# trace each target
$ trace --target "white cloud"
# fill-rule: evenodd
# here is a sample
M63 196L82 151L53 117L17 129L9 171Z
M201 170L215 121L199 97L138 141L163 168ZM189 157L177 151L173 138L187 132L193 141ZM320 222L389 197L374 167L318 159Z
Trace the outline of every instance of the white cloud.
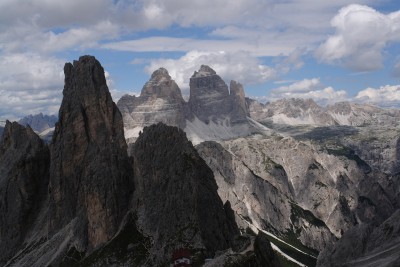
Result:
M282 86L276 89L271 90L274 93L286 93L305 92L312 91L322 89L323 85L321 83L319 78L314 78L310 79L303 79L305 80L295 82L287 86Z
M361 91L356 95L355 100L359 102L367 103L371 103L380 106L388 107L395 106L400 107L400 85L396 85L392 86L391 85L387 85L381 87L377 89L373 88L368 88Z
M80 49L98 46L97 42L101 40L112 38L117 36L120 28L108 21L101 21L98 23L88 27L74 27L56 34L54 31L44 31L35 25L31 25L23 24L12 27L0 33L0 48L7 53L15 52L16 53L22 53L28 51L42 54L46 54L60 51L64 51L71 48L74 49L78 48Z
M222 77L228 84L230 80L235 80L244 84L252 84L261 83L275 78L276 74L275 70L267 66L260 63L257 58L253 57L247 53L243 52L234 53L220 52L212 52L190 51L185 55L178 59L154 59L146 68L146 72L150 74L155 70L161 67L166 68L171 76L182 89L188 89L189 85L189 79L195 71L199 69L201 65L208 65L216 71L218 75Z
M365 71L378 69L382 67L383 63L383 49L387 46L389 42L400 42L400 11L392 13L386 15L377 11L370 7L366 6L353 4L340 9L337 15L332 19L331 24L336 30L335 35L330 36L317 50L315 55L320 61L331 63L340 63L346 66L359 71Z
M284 44L280 44L276 42L271 42L267 44L263 45L256 43L251 40L240 39L234 40L208 39L181 38L158 36L156 37L151 37L132 40L113 42L107 43L102 45L102 48L120 51L141 52L171 52L175 51L180 52L188 52L194 50L206 50L212 52L224 51L227 52L237 52L244 51L254 56L276 56L284 54L288 54L296 47L288 43Z
M312 79L306 79L299 81L287 86L282 86L278 88L271 90L269 97L268 95L269 100L276 100L284 98L304 98L306 99L311 98L319 104L324 105L330 104L336 102L348 100L347 92L343 90L338 91L331 87L326 87L320 82L319 78L314 78Z
M0 55L0 119L6 118L19 117L28 114L34 114L40 112L48 114L53 114L57 112L61 102L64 76L63 71L64 61L54 58L45 58L36 54L27 53L23 54L16 54Z

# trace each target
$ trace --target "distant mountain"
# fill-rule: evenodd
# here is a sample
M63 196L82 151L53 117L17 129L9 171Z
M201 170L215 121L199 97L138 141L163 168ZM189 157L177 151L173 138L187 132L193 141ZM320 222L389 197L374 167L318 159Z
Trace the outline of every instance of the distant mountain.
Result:
M58 117L54 115L48 116L50 115L44 115L41 113L38 114L34 115L29 115L19 120L18 123L24 126L25 126L29 125L35 132L40 133L51 128L54 128L56 121L57 123Z
M251 99L247 99L250 111L250 116L257 121L267 124L284 124L293 126L300 125L325 126L339 125L346 126L364 126L368 125L377 126L390 125L388 126L399 125L400 110L396 109L385 109L366 104L360 104L348 102L339 102L325 107L321 107L311 99L292 98L288 99L283 99L264 104L259 103Z
M222 140L244 136L264 130L258 124L248 117L250 113L245 98L243 87L239 82L231 81L229 90L228 86L215 71L208 66L202 65L199 70L194 73L190 79L190 96L189 101L185 102L177 85L165 69L161 68L152 74L150 79L144 86L139 97L125 95L117 102L124 119L125 133L128 143L134 141L143 127L159 122L178 127L184 130L190 140L194 143L199 143L206 140Z

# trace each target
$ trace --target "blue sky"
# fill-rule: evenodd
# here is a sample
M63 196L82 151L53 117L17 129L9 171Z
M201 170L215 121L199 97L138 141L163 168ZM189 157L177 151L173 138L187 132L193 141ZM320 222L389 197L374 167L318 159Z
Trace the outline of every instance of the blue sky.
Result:
M285 97L297 97L312 98L323 105L346 100L369 103L390 107L400 107L400 8L396 0L323 1L319 0L205 0L199 1L177 0L74 0L64 1L30 0L0 0L0 121L37 113L57 114L61 101L63 85L63 65L87 54L96 56L106 70L107 81L115 101L125 93L137 94L156 68L165 67L181 88L184 95L188 94L189 77L203 64L211 66L228 83L233 79L244 84L246 95L264 101L271 101Z

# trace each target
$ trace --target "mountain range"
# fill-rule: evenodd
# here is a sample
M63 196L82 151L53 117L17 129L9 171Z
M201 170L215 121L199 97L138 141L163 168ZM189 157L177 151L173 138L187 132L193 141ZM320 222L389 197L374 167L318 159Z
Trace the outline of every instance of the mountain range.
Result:
M284 99L264 104L245 97L243 85L233 80L229 85L209 66L203 65L190 78L190 98L185 102L179 87L163 67L155 71L138 96L125 95L115 104L110 95L101 64L92 56L83 56L77 61L65 65L64 96L52 137L45 142L38 137L40 121L47 118L40 114L16 123L7 122L0 143L0 264L8 266L169 266L175 250L185 248L190 251L193 266L394 266L400 265L399 245L400 241L399 221L400 195L400 110L347 102L321 107L310 99Z

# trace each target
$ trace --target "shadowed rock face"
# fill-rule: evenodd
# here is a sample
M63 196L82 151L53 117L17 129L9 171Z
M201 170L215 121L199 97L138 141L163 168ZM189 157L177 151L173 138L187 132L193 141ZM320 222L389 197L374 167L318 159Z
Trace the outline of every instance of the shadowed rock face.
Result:
M159 123L159 124L144 128L143 132L139 137L132 149L132 155L134 159L135 184L134 207L138 215L138 222L145 234L153 237L153 246L151 250L151 259L153 266L159 266L161 260L166 260L173 250L182 246L190 245L196 249L205 251L209 255L229 247L235 234L239 232L233 218L227 214L228 208L224 209L223 204L217 193L217 186L212 172L180 129Z
M346 232L340 240L335 244L329 247L318 256L318 266L327 266L331 267L338 266L399 266L400 262L400 210L396 210L389 218L383 222L375 222L367 224L362 224L358 225Z
M127 148L124 137L122 116L112 99L108 89L104 75L104 70L100 64L93 56L83 56L72 64L68 62L64 68L65 77L64 96L59 113L59 120L57 124L50 149L51 154L50 179L49 190L50 194L49 215L49 233L54 233L76 218L81 240L90 249L98 246L107 241L115 234L120 223L128 208L129 196L131 190L130 181L132 173L126 150Z
M230 95L232 103L232 121L235 122L239 122L244 121L246 120L246 116L250 118L250 113L248 105L246 101L245 96L243 85L237 82L232 80L230 83Z
M213 116L215 117L229 114L232 108L231 102L229 96L229 92L228 87L221 77L217 75L215 71L208 66L202 65L200 69L194 73L190 79L190 93L189 106L194 115L198 117L202 122L208 123Z
M48 170L49 152L48 148L38 136L33 131L30 127L24 127L15 122L11 123L7 121L4 131L4 135L0 142L0 252L0 265L4 264L6 259L13 255L20 244L21 245L28 231L32 228L33 222L42 202L46 198L48 179Z

